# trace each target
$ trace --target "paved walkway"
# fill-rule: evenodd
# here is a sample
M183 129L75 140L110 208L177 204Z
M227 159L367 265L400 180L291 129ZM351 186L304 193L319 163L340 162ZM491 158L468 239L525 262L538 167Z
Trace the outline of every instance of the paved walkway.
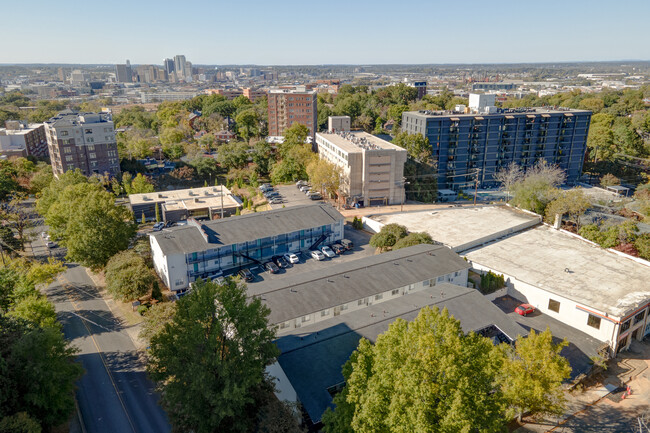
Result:
M564 415L557 417L548 417L528 423L516 430L517 433L537 432L588 433L597 433L634 432L638 431L638 417L644 416L648 419L650 412L650 343L645 342L634 342L630 351L621 354L608 370L602 385L590 388L580 393L567 394L567 409ZM621 400L621 393L609 394L620 385L629 385L633 394Z

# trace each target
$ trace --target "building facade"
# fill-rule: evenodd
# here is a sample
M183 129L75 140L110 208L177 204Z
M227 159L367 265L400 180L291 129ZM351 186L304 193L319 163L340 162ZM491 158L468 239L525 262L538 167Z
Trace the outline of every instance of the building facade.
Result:
M292 89L276 88L269 90L268 95L268 122L269 136L283 136L286 130L294 123L299 123L305 125L309 130L309 135L313 138L317 128L317 92L313 90L309 90L303 86L299 86Z
M53 172L56 177L69 170L79 169L84 175L101 174L117 175L120 171L119 159L113 121L110 113L79 113L67 110L48 120L44 125Z
M42 124L33 124L29 125L18 121L6 121L6 128L0 128L0 153L9 156L26 156L30 155L40 158L47 158L49 155L44 125Z
M161 220L175 222L189 218L202 219L214 219L228 216L235 214L237 209L241 209L242 202L222 185L218 186L137 194L130 194L128 198L134 215L139 221L143 215L146 220L156 220L156 205L158 209Z
M333 133L340 132L349 132L351 128L351 118L348 116L328 116L328 131L335 132Z
M315 141L320 158L324 159L340 167L342 176L341 190L346 199L347 204L353 205L358 204L367 206L372 205L391 205L403 203L405 198L404 191L405 181L403 176L405 163L407 159L407 151L375 136L361 131L335 133L317 133Z
M344 217L330 205L324 204L298 206L203 222L188 219L188 225L170 228L151 234L150 239L154 268L166 285L173 291L185 291L194 280L219 273L233 272L243 267L262 263L274 256L292 252L305 251L325 243L335 242L343 238L344 228Z
M120 83L128 83L132 82L132 68L128 59L125 64L116 64L115 68L116 72L116 81Z
M496 109L494 114L459 114L447 112L420 111L403 113L402 130L412 134L421 134L430 140L433 161L438 165L438 187L457 190L474 185L477 180L480 187L499 186L493 175L513 162L525 169L532 167L541 160L556 164L567 173L567 183L575 183L581 174L586 150L586 143L592 112L583 110L529 108L525 109Z

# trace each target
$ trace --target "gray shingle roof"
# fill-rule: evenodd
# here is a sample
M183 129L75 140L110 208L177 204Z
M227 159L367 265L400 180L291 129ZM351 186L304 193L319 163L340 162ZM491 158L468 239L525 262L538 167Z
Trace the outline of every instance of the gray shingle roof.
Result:
M191 225L170 228L149 235L155 237L162 250L166 254L199 252L225 245L237 244L267 237L328 225L344 218L341 214L330 205L322 203L297 206L203 222L202 226L208 235L210 243L206 242L201 233L201 229Z
M429 306L447 307L451 315L460 321L463 331L468 332L481 329L495 324L500 330L513 339L527 335L527 331L476 290L445 283L428 289L403 296L350 313L339 316L301 328L294 334L281 337L275 341L281 352L279 362L312 421L318 422L326 408L331 406L332 399L327 389L344 381L341 369L352 353L357 348L359 340L363 337L374 343L378 335L385 332L390 324L398 317L408 321L414 320L422 307Z
M469 264L445 246L423 244L339 264L335 266L249 286L249 295L259 295L271 310L268 322L276 324L329 308L415 283L469 268Z

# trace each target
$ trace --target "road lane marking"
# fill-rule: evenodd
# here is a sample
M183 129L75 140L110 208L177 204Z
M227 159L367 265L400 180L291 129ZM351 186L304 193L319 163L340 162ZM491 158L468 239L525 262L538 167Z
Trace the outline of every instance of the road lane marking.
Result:
M93 334L84 320L88 320L77 314L73 313L76 316L85 319L81 321L85 328L95 347L109 378L124 412L133 432L138 433L133 423L111 372L107 365L103 354ZM79 307L75 301L70 295L69 291L71 283L66 277L61 275L58 278L62 284L62 286L76 311L80 311Z

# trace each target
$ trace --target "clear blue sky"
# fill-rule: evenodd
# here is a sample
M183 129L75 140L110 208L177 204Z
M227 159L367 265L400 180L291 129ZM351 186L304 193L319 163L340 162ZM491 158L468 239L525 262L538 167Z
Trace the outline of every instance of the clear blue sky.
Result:
M156 0L31 0L0 0L2 23L0 27L0 63L122 63L128 58L134 64L161 63L163 58L183 54L194 64L332 64L560 62L571 61L650 59L650 35L648 31L650 0L603 1L599 0L445 0L275 0Z

